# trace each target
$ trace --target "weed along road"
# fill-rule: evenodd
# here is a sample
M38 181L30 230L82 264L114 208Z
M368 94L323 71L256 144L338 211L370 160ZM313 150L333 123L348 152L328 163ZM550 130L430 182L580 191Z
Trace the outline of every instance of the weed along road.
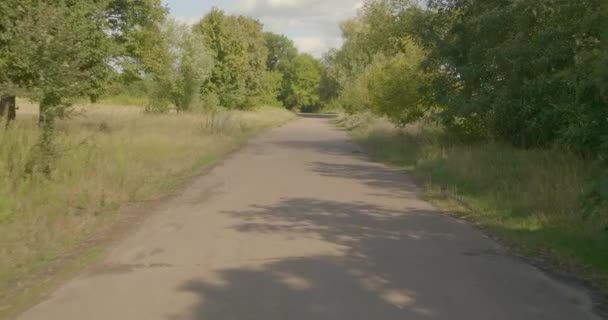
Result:
M20 320L100 320L115 319L176 320L213 319L297 320L326 319L330 320L441 319L450 320L601 319L593 313L593 300L584 289L554 279L506 252L502 247L465 222L441 214L420 198L413 183L398 170L367 160L350 141L346 133L333 127L325 118L300 118L259 137L149 214L149 218L128 237L111 249L99 265L62 286L41 303L21 315Z

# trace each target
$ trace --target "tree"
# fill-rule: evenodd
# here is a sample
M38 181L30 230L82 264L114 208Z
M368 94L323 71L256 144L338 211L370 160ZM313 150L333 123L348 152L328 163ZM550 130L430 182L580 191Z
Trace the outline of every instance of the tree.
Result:
M160 0L107 0L104 10L110 32L111 38L115 45L115 58L121 65L121 77L127 81L141 78L143 74L154 75L164 72L169 59L166 43L161 29L165 22L169 10L162 5Z
M213 59L205 45L201 35L192 31L190 27L172 20L168 20L163 27L162 32L168 50L166 54L168 62L152 80L152 106L164 110L170 102L174 104L178 111L185 111L190 110L192 104L199 96L201 86L210 75L213 67Z
M245 44L247 66L245 69L245 82L248 100L245 102L250 105L260 98L266 85L265 81L269 80L266 76L266 69L268 53L262 28L262 24L257 20L243 16L237 16L236 20L241 31L241 42Z
M416 121L432 108L433 103L429 91L425 86L429 81L429 75L420 69L425 53L412 39L413 26L420 11L417 7L409 5L409 1L380 1L367 1L358 16L342 23L341 27L344 40L342 47L338 50L328 52L324 58L325 68L322 75L320 92L323 103L336 103L349 112L368 110L387 117L396 124L403 125Z
M309 54L299 54L294 60L286 76L286 80L288 84L285 100L289 108L294 108L313 109L317 107L319 102L319 87L322 64Z
M428 81L425 74L419 68L423 55L419 48L413 45L404 52L400 52L391 57L386 57L382 55L377 55L369 67L365 78L370 101L370 109L380 115L385 116L397 125L402 126L412 123L424 117L430 108L429 98L420 87Z
M608 53L604 48L607 13L602 10L602 0L566 1L562 0L540 1L434 1L430 3L431 10L427 16L433 23L426 26L421 40L430 50L431 54L426 64L439 71L435 87L440 104L445 106L441 116L442 122L450 128L478 136L505 140L522 147L547 146L556 143L564 143L583 152L597 153L604 137L608 136L608 122L599 119L608 119L608 104L602 95L607 85L596 72Z
M15 29L15 22L19 20L24 14L23 10L19 10L21 5L18 1L12 0L8 0L0 3L0 11L2 14L2 19L0 19L0 70L3 70L0 73L0 120L6 113L6 128L16 117L16 95L19 91L19 85L26 81L26 77L22 77L9 63L10 49L10 44L12 40L16 36Z
M22 88L27 89L28 94L40 102L40 124L41 128L40 149L41 168L46 174L50 173L50 159L54 151L52 146L55 118L63 113L72 97L98 95L111 70L107 61L112 55L111 44L105 32L107 26L102 7L94 1L81 1L75 2L57 1L51 4L43 2L33 1L20 8L26 12L14 25L14 34L19 36L12 37L10 49L6 55L7 65L13 74L18 75L16 83Z
M265 32L264 35L266 46L268 51L267 64L267 70L272 71L280 71L289 65L295 58L299 54L292 40L283 35L276 34L271 32Z
M0 97L0 120L6 115L6 122L5 127L9 128L8 127L16 118L16 96L12 95L4 95Z
M321 102L325 104L329 104L338 97L340 89L340 84L338 78L336 74L335 63L336 55L338 51L337 49L331 49L323 55L321 62L323 66L319 86L319 94Z
M163 59L158 29L167 12L166 8L161 5L160 0L122 0L86 1L79 3L72 1L56 1L45 4L32 0L7 0L0 3L2 15L0 22L0 67L3 71L0 75L0 92L8 96L7 99L14 101L16 94L29 95L34 98L40 98L40 75L35 66L41 61L30 54L33 49L45 50L62 46L57 44L39 45L34 41L52 42L66 35L71 24L81 28L83 33L80 38L75 36L70 39L60 39L66 43L73 42L79 45L89 44L94 48L100 48L104 53L99 56L86 58L81 64L83 68L91 70L110 62L114 65L120 65L121 74L125 79L138 77L143 71L150 72L157 68ZM88 88L80 93L95 99L101 94L108 70L102 67L103 71L91 77L91 81L86 81ZM63 14L67 13L68 19L64 24L56 16ZM91 41L85 41L84 36L92 35ZM44 22L46 12L52 20ZM10 106L10 114L14 114L13 102ZM27 38L29 34L33 34L35 38ZM46 84L50 83L47 78Z
M293 62L298 55L298 51L294 44L290 39L283 35L276 34L271 32L265 32L265 42L268 49L267 68L270 72L278 73L280 76L280 84L277 90L276 97L285 107L287 104L287 100L290 90L289 73L292 68Z
M242 75L246 65L246 61L243 57L244 48L239 40L238 33L238 26L228 22L225 13L219 10L214 8L195 26L195 30L201 34L205 43L211 51L214 58L215 64L210 77L205 82L202 87L202 95L214 95L218 97L221 105L232 108L243 105L245 100L245 80Z
M256 20L242 16L235 16L227 15L222 11L214 8L195 26L194 30L202 35L204 41L214 57L215 65L210 77L202 86L202 94L207 95L213 95L218 97L221 104L228 108L244 108L255 98L262 94L265 85L262 81L265 79L267 52L262 31L262 25Z

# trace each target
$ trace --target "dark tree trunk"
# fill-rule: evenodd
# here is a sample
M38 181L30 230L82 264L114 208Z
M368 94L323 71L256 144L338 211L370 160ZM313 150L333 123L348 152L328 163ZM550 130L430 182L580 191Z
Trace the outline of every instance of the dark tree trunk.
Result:
M16 96L9 96L8 99L8 108L7 121L7 125L16 119L16 112L17 108L16 103Z
M48 176L50 175L55 154L54 145L53 146L55 131L56 108L60 105L61 99L53 95L48 95L43 98L40 104L39 125L41 132L39 143L39 167L41 172Z
M6 119L6 126L7 126L13 121L16 119L16 96L4 95L0 98L0 118L2 117L6 114L7 118Z
M0 118L1 120L4 116L6 112L7 106L6 108L5 97L6 96L2 96L0 99Z

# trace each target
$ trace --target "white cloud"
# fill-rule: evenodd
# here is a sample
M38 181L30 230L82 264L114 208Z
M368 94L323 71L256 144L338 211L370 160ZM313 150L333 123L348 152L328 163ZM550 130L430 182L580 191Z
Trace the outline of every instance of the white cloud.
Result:
M210 0L206 5L204 11L208 10L212 4L232 14L243 14L260 20L264 25L264 29L290 37L301 51L319 57L326 51L331 48L339 47L342 43L339 23L354 16L362 6L364 0ZM180 9L176 15L176 20L191 25L199 21L204 12L194 12L191 16L188 10L193 8L193 4L183 0L162 0L168 4L174 9Z
M311 54L316 57L320 57L330 48L335 48L340 46L343 40L339 37L331 37L309 36L298 36L296 37L291 37L299 51Z
M238 0L234 6L227 8L227 12L243 14L260 20L264 25L266 30L286 35L292 39L301 51L309 53L319 57L328 49L340 46L341 42L341 33L339 27L340 22L354 16L362 4L362 0Z
M201 18L199 17L179 17L174 17L174 19L178 22L188 25L193 25L200 21Z
M311 53L316 52L323 49L324 47L324 43L322 38L320 37L304 36L306 37L296 37L292 39L300 51Z

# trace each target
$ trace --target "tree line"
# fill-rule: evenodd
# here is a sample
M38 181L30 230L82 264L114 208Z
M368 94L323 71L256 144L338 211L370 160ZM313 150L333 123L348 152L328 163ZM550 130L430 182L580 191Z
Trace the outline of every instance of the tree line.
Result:
M41 146L51 146L55 119L65 116L75 98L85 97L95 100L110 92L138 93L150 97L147 110L153 112L221 107L242 109L261 104L273 104L313 111L322 106L337 106L351 112L368 110L387 117L400 126L427 118L438 122L453 136L465 140L500 140L525 148L559 145L592 156L608 154L608 8L603 0L558 0L536 1L497 0L428 0L421 6L409 0L368 0L355 18L343 22L341 26L344 42L341 48L331 50L319 61L310 55L299 53L291 40L284 36L264 31L258 20L213 9L192 27L171 20L160 0L95 0L73 1L8 0L0 2L0 113L10 121L15 115L15 96L25 96L40 103ZM51 147L41 147L41 154L52 153Z
M344 46L325 55L320 94L324 102L341 106L351 111L369 110L389 118L400 126L425 118L439 122L450 135L466 140L499 140L524 148L560 145L585 155L608 155L608 3L602 0L557 0L535 1L497 0L430 0L421 5L405 0L372 0L365 3L358 16L341 24Z
M298 52L293 42L285 36L263 31L263 26L259 21L245 16L229 15L218 9L213 9L193 26L178 23L169 17L167 8L158 0L55 0L51 1L31 0L7 0L0 2L0 116L6 115L7 125L16 118L15 96L25 97L39 103L40 141L30 171L37 169L48 172L54 152L53 141L56 119L66 117L75 100L85 98L95 101L105 95L117 93L146 95L149 99L146 110L153 112L166 112L172 109L182 112L198 108L220 108L244 109L263 104L283 105L289 108L309 108L319 104L318 85L323 65L312 56Z

